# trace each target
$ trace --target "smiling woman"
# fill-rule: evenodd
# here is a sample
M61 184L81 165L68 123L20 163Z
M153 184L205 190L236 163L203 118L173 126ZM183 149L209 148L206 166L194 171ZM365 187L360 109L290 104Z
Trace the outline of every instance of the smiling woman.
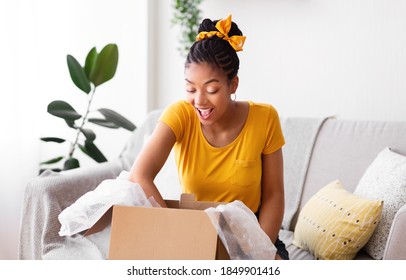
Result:
M230 103L230 96L237 90L238 84L238 77L235 75L231 81L224 75L223 70L206 62L200 63L188 63L185 70L186 89L187 93L186 100L195 107L202 121L207 121L204 123L208 124L208 121L215 122L216 115L217 113L217 118L221 118L224 113L223 111L228 109L229 105L238 107L241 106L241 102ZM233 122L237 119L233 118L223 119L224 123L226 120ZM216 103L215 107L208 105Z
M130 180L141 185L148 197L153 196L161 206L167 207L154 181L169 155L170 151L174 148L179 177L183 192L194 194L197 200L202 201L225 202L242 201L252 212L257 214L259 224L278 250L276 258L289 259L284 243L278 237L284 210L283 160L281 147L285 144L277 112L272 105L256 103L249 101L236 101L232 96L236 93L239 83L238 73L239 63L237 52L242 50L246 38L230 16L220 20L204 19L199 28L196 41L191 47L187 56L185 66L186 95L185 99L172 104L164 111L149 141L139 154L134 163L130 172Z

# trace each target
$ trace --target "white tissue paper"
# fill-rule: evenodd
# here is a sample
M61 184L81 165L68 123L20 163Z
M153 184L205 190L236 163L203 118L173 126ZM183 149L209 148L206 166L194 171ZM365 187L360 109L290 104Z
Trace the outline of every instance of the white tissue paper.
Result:
M160 205L152 198L148 199L140 185L132 182L128 180L128 171L124 171L115 179L107 179L103 181L92 191L88 192L82 196L74 203L62 211L58 216L61 226L59 233L60 236L70 236L88 229L94 225L108 209L114 205L134 206L157 207Z
M269 237L261 228L255 215L245 204L238 200L230 203L209 208L205 210L217 231L217 232L232 260L274 260L277 250Z

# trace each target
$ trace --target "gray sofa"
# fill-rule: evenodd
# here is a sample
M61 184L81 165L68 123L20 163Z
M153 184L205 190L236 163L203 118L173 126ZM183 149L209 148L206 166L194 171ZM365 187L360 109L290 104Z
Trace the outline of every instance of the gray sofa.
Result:
M286 202L285 216L280 236L287 246L291 259L314 259L313 255L307 250L300 249L292 243L299 213L309 199L319 190L333 180L339 179L348 191L353 192L361 177L377 155L387 146L406 156L406 122L388 122L344 120L330 118L280 118L285 137L284 155ZM23 204L19 242L19 259L105 259L108 248L108 233L83 237L79 234L69 237L59 237L58 232L61 227L57 217L61 211L76 201L80 196L96 188L103 180L116 177L124 170L128 170L143 144L151 133L161 112L159 110L150 113L144 122L131 136L119 157L112 161L94 166L57 173L47 171L40 176L34 178L26 184ZM383 259L406 259L406 204L397 212L390 228ZM180 189L172 153L156 181L165 198L176 199L180 193ZM372 259L365 251L360 250L355 259Z

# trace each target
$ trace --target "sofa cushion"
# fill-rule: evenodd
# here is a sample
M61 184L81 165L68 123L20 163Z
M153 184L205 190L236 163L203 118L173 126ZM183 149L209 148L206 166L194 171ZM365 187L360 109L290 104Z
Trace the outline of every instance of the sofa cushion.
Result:
M290 230L294 229L298 214L310 197L314 195L319 189L338 177L348 191L353 192L359 182L365 171L380 151L389 146L399 153L406 155L406 143L405 139L406 131L406 122L365 121L359 120L351 120L336 118L329 118L323 125L318 135L309 165L304 186L299 209L294 218ZM292 162L286 162L286 166L292 165Z
M385 148L378 155L365 172L355 190L354 191L355 194L364 196L371 199L383 200L384 204L382 213L382 217L373 235L366 245L365 250L375 259L382 259L387 241L392 222L396 213L402 206L406 204L406 157L399 154L393 151L389 148Z
M295 228L294 235L293 244L313 254L316 259L353 259L360 250L368 241L376 227L382 211L382 201L367 199L353 194L344 189L340 182L337 180L330 183L317 192L306 204L301 211Z

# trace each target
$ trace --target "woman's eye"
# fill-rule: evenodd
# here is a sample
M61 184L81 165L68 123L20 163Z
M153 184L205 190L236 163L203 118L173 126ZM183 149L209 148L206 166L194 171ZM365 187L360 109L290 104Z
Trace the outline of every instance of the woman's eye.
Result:
M207 92L213 94L217 92L219 90L215 89L208 89Z
M189 93L194 93L195 91L195 90L190 88L186 88L186 91Z

